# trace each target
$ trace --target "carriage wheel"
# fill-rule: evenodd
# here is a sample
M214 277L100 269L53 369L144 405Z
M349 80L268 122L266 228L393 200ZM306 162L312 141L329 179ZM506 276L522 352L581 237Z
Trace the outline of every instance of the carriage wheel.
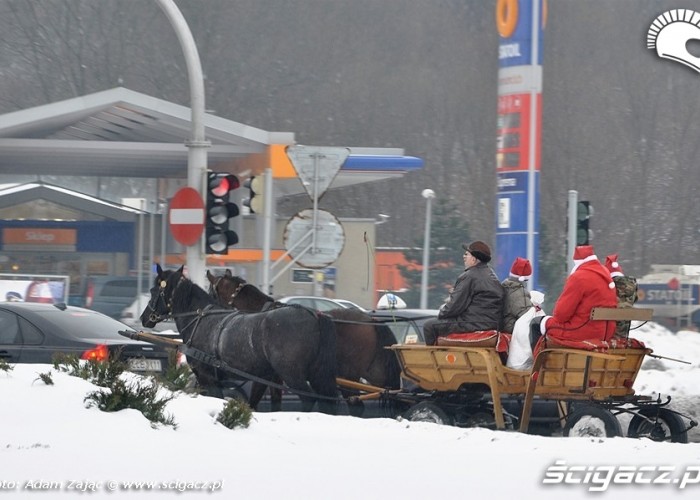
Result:
M492 412L484 411L477 411L470 414L464 419L464 421L457 424L461 427L471 427L486 428L495 430L497 427L494 415Z
M567 416L563 432L564 437L617 437L622 436L622 431L621 426L617 418L608 409L593 405L583 405L577 407L572 413Z
M419 422L428 422L445 425L452 425L452 419L444 410L434 403L424 401L410 407L404 414L404 418L410 421Z
M642 408L634 415L629 424L627 433L628 437L638 438L639 437L647 437L654 441L667 441L681 443L688 443L688 437L683 420L678 414L666 408Z

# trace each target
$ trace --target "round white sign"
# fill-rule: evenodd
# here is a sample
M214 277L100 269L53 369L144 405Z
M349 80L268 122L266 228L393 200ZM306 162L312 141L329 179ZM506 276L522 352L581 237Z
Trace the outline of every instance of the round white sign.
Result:
M293 216L287 224L284 231L284 242L285 248L298 263L308 268L318 269L327 267L337 259L343 249L345 242L344 228L335 216L326 210L317 210L315 224L314 223L314 211L310 209L304 209Z

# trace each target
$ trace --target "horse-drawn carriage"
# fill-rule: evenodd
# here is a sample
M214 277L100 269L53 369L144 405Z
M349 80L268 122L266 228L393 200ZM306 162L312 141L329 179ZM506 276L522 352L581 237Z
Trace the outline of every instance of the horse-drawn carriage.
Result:
M384 391L352 383L355 389L364 392L357 399L387 398L400 401L409 407L403 412L404 418L415 421L424 421L462 426L484 426L500 429L514 429L541 434L554 434L561 432L565 436L624 436L620 420L628 420L626 435L630 437L648 437L658 441L688 442L687 431L698 423L669 408L670 396L665 401L636 393L633 386L645 357L656 356L639 342L627 340L603 352L557 346L545 346L537 353L531 370L515 370L507 367L495 338L492 345L484 346L481 335L470 346L459 333L460 340L435 346L413 345L394 345L389 348L397 354L402 370L402 378L414 384L412 390ZM653 313L650 309L617 309L595 308L591 320L648 321Z
M401 385L383 381L378 384L367 383L365 377L346 378L341 370L335 381L350 406L358 409L365 401L377 400L394 409L393 415L416 421L427 421L464 426L486 426L498 429L518 429L522 432L543 431L578 436L623 436L619 416L628 415L627 436L684 442L688 441L687 430L698 424L668 407L669 401L635 394L633 386L645 356L653 356L651 349L631 342L602 352L557 346L545 346L537 352L532 369L524 371L507 368L497 345L406 345L376 346L377 352L394 354L390 358L400 363ZM180 346L187 355L195 354L199 363L251 379L264 391L266 385L279 388L279 382L260 374L248 374L245 365L232 366L233 361L220 358L221 331L215 337L216 341L208 352L206 342L194 347L187 339L199 334L191 328L206 320L207 301L200 297L197 303L175 297L185 279L177 272L159 272L149 305L142 316L145 326L149 316L175 315L186 342ZM591 320L646 321L651 318L651 309L594 309ZM210 278L215 294L231 304L240 297L244 282L222 294L217 288L221 283ZM264 318L267 310L281 310L268 298L253 307L251 316ZM285 380L291 390L307 401L313 399L309 385L299 384L293 387ZM319 402L332 399L324 382L325 391L316 393ZM251 330L262 323L240 323L237 328ZM337 320L339 325L360 325L357 321ZM231 313L231 321L235 321L236 313ZM288 313L283 319L292 320ZM247 342L254 338L248 335Z

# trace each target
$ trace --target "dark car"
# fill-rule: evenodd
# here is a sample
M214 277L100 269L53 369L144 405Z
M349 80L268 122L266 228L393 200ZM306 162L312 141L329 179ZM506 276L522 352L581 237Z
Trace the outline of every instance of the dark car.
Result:
M147 343L129 339L120 335L118 330L130 330L126 325L96 311L60 304L7 302L0 304L0 358L9 363L52 363L55 354L60 353L77 356L82 359L105 360L111 355L119 353L121 359L126 362L129 370L136 372L164 372L168 365L168 353L164 348Z
M115 319L120 319L123 310L132 303L138 296L138 278L134 276L92 276L86 278L82 285L81 290L78 294L71 297L71 305L88 308L102 313ZM152 277L142 277L141 292L146 294L153 284Z
M378 309L367 312L373 318L386 324L393 331L397 344L421 344L425 343L423 333L423 324L430 318L437 317L438 309Z

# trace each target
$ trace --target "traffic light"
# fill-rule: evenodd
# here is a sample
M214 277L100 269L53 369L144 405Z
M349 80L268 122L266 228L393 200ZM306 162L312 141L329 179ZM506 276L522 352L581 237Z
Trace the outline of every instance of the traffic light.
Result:
M577 221L576 244L577 246L584 245L588 245L593 236L593 233L589 227L590 219L593 214L593 208L588 201L579 201L577 205Z
M229 195L231 191L240 187L240 182L236 176L227 173L207 172L206 208L205 233L205 248L206 254L227 254L229 246L237 244L239 240L237 234L229 229L229 219L239 215L239 209L236 204L229 202Z
M250 213L262 213L264 205L263 202L264 178L260 176L256 176L248 179L244 182L244 187L249 189L249 196L243 200L243 205L247 206L250 210Z

